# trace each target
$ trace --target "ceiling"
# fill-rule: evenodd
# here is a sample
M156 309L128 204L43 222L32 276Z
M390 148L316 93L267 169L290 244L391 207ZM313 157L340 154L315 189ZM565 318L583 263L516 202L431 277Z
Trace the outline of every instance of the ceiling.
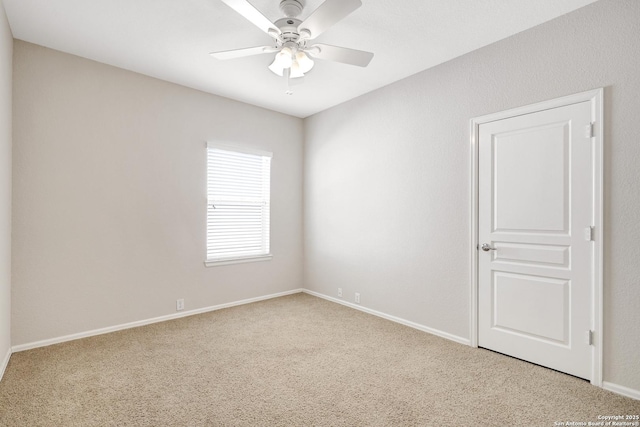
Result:
M272 40L220 0L3 0L14 38L26 41L218 95L303 118L517 33L596 1L587 0L364 0L360 8L319 36L317 42L374 52L375 56L367 68L319 60L302 85L295 86L293 95L285 95L286 81L267 70L274 53L232 60L221 61L209 56L208 52L266 45ZM278 7L280 0L249 0L272 22L282 17ZM324 0L306 0L302 20L319 6Z

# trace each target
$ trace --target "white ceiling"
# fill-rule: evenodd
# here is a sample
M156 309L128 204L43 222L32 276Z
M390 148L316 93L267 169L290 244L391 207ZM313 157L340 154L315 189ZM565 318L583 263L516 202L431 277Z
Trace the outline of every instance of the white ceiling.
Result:
M532 27L591 3L597 0L363 0L363 6L318 37L317 42L374 52L374 57L369 67L365 68L319 60L302 85L294 87L294 95L285 95L286 83L267 69L273 58L273 54L223 61L215 60L208 52L270 44L270 38L219 0L3 0L14 38L19 39L197 89L299 117L305 117ZM282 17L278 5L281 0L250 0L272 22ZM319 6L323 0L306 0L302 20Z

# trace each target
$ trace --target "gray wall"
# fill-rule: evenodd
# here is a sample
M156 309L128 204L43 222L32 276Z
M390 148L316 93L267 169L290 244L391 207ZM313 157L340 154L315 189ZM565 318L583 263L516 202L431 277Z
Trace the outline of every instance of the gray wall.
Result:
M6 358L10 353L11 343L11 334L10 330L11 322L11 183L12 113L12 61L13 39L6 17L3 2L0 0L0 377L1 379Z
M185 298L185 311L296 289L302 286L302 183L303 124L301 120L16 40L14 46L13 256L13 298L12 337L14 346L175 313L176 298ZM206 141L227 141L246 144L275 153L272 162L272 261L251 263L208 268L204 267L206 227Z
M605 315L604 380L640 391L640 335L637 330L640 325L640 223L637 216L640 210L638 121L640 117L640 2L636 0L604 0L316 115L305 120L305 286L311 290L335 297L338 286L345 290L345 299L353 302L353 292L360 292L363 306L465 339L469 339L469 225L470 153L469 120L474 117L605 86Z

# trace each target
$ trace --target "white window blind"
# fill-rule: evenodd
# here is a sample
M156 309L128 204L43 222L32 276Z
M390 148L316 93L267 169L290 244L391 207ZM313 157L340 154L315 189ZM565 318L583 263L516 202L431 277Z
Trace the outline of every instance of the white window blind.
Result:
M232 261L250 260L270 256L270 175L271 153L262 152L238 148L232 148L210 143L207 147L208 156L207 165L208 206L207 211L207 265Z

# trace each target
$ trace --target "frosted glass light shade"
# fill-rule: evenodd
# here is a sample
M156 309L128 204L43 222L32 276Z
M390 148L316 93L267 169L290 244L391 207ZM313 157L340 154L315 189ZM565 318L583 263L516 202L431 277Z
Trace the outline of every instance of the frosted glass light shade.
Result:
M293 61L291 49L285 47L276 55L275 60L275 62L277 62L279 66L283 68L287 68L291 67Z
M304 73L303 73L299 64L297 61L294 61L290 69L290 78L297 78L304 77Z
M303 51L297 51L295 54L289 47L284 47L275 55L275 59L268 68L275 74L282 77L285 76L285 71L288 78L294 79L304 77L304 74L312 69L314 65L314 61L309 58Z
M306 73L312 69L314 65L314 61L309 58L304 52L300 51L298 51L296 55L296 61L300 68L300 70L303 74Z
M275 74L281 77L284 76L284 69L278 62L277 57L273 62L268 68Z

